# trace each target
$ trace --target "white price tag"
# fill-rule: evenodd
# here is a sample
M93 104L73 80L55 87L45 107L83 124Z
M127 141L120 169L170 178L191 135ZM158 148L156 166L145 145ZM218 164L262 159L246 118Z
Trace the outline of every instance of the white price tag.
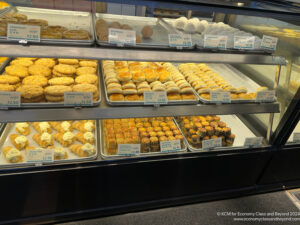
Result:
M118 155L125 156L130 156L139 155L140 153L140 149L141 145L139 144L118 144Z
M20 96L20 92L0 92L0 108L8 108L12 107L17 108L15 107L20 107L21 98Z
M234 36L234 49L254 49L254 47L255 37L253 36Z
M25 25L15 24L8 24L7 29L7 39L10 40L24 40L34 42L40 42L40 26Z
M38 163L53 162L54 160L54 150L52 149L31 149L33 150L29 150L26 152L27 162L32 163Z
M261 146L263 141L263 137L252 137L250 138L246 138L244 144L244 146L249 147L257 147Z
M202 141L202 149L206 150L210 150L215 148L218 147L222 147L222 138L218 138L214 139L211 139Z
M263 34L263 39L262 39L260 48L269 50L274 51L275 51L277 46L278 38L270 36L264 35Z
M191 35L189 34L170 34L168 35L169 39L169 46L172 47L192 47L192 42Z
M210 94L210 101L216 103L231 103L230 92L218 91L211 91Z
M167 94L165 91L156 91L152 92L144 92L144 104L153 105L159 104L158 105L162 104L166 104L168 103Z
M300 142L300 133L294 133L293 136L293 142Z
M136 45L136 31L132 30L125 30L119 29L109 28L109 35L108 39L109 43L114 44L121 45Z
M93 93L91 92L65 92L64 95L64 105L67 106L92 106L93 104Z
M211 48L222 49L226 49L227 43L227 41L228 37L223 35L205 35L204 38L204 48Z
M256 102L274 102L275 100L275 91L273 90L265 90L267 91L263 91L257 92L256 98Z
M181 149L180 140L174 140L170 141L160 141L160 146L161 152L173 152L180 151Z

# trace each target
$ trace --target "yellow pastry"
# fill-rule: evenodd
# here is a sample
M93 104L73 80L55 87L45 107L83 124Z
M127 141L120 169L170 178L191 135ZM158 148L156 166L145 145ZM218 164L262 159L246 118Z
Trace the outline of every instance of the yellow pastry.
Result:
M95 137L93 133L92 132L88 132L82 133L80 132L75 135L77 140L83 144L84 144L88 143L93 144L95 140Z
M73 128L74 128L84 133L87 132L91 132L95 130L95 126L94 122L90 121L84 122L77 121L72 124Z
M20 151L16 149L11 147L12 146L8 146L4 147L2 151L4 155L7 162L12 163L19 163L23 161L23 156L22 156Z
M74 144L69 147L70 151L79 156L80 157L88 157L95 154L96 150L95 150L94 146L88 143L87 143L83 145L80 145Z
M26 136L30 134L30 131L29 124L25 122L21 123L17 123L15 124L16 128L16 130L19 134L24 135Z
M52 133L52 130L49 123L47 122L33 122L33 124L32 124L36 131L41 134L45 132L50 133Z
M69 131L65 133L56 133L53 135L54 139L60 143L63 147L66 147L72 144L76 141L76 137L75 136L72 132Z
M33 135L32 139L40 146L44 148L51 146L53 146L53 140L51 134L50 134L46 132L42 132L44 133L39 134L41 133Z
M20 135L20 136L16 134L11 134L10 136L10 140L15 147L16 148L19 150L25 149L28 145L28 139L24 136Z

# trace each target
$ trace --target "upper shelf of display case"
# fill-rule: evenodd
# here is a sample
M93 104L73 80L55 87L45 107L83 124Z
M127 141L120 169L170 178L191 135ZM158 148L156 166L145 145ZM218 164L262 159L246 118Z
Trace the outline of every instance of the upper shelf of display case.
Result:
M209 53L189 51L152 50L140 49L109 48L91 47L56 46L36 45L24 45L0 44L0 56L21 57L38 57L69 58L103 59L123 60L140 61L159 61L164 62L168 61L175 62L187 62L220 63L243 64L281 65L286 65L285 57L259 54L239 54L217 53Z

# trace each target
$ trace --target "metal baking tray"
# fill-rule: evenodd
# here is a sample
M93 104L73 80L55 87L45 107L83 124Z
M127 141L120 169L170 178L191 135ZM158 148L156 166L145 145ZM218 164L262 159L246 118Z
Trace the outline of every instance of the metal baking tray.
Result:
M170 48L169 43L168 34L176 32L171 29L163 23L162 23L161 19L157 18L147 17L129 16L123 15L117 15L107 14L96 13L94 16L94 24L95 36L97 44L101 46L117 46L108 42L100 41L96 33L96 27L95 27L97 19L103 19L108 22L112 22L116 21L121 23L130 25L136 32L138 34L142 37L141 32L142 28L146 25L150 25L153 30L153 34L151 38L147 39L142 38L142 43L138 43L134 46L130 45L126 45L126 47L141 48Z
M87 30L90 34L90 40L80 40L58 39L45 39L41 38L40 43L43 44L73 45L88 46L93 44L95 39L94 34L94 29L92 17L91 13L87 12L83 12L62 10L44 9L40 8L22 7L13 7L5 13L12 12L16 12L21 13L27 15L31 19L43 19L48 21L49 25L58 25L63 26L69 29L82 29ZM0 42L19 42L14 40L7 40L7 38L3 36L0 36Z
M65 106L63 102L59 103L51 102L41 102L39 103L21 103L20 109L21 108L52 108L56 107L61 108L71 108L76 106ZM102 100L101 91L100 77L99 66L97 69L98 82L98 86L99 98L97 101L93 102L93 105L91 106L82 106L85 107L94 107L100 105L100 104ZM9 65L9 64L12 59L11 57L10 59L5 61L6 64L3 63L0 68L0 76L4 73L5 69L6 66Z
M221 121L225 122L231 129L232 133L236 135L233 145L234 146L226 147L219 147L214 149L213 151L224 150L229 149L227 150L239 148L237 149L249 148L244 146L245 139L248 138L256 137L254 133L235 115L217 115L220 117ZM205 152L209 152L213 150L203 150L202 148L198 148L194 147L189 143L184 134L183 133L185 143L189 150L193 152L195 151L200 152L198 151ZM182 132L180 127L175 118L174 121L179 128L181 132Z
M133 105L131 106L138 105L150 106L152 105L145 105L144 102L145 101L125 101L127 100L121 101L112 101L109 99L109 95L108 95L103 73L103 69L102 64L99 60L99 66L101 66L102 79L105 93L105 97L108 104L112 106L114 106ZM168 103L162 105L195 105L199 103L199 95L195 92L197 91L193 90L194 96L195 94L196 99L192 100L168 100Z
M103 120L99 120L100 134L100 138L101 148L100 153L102 158L105 159L112 159L128 157L141 157L158 155L162 155L177 154L182 153L187 151L187 146L186 144L187 142L180 128L176 122L174 118L173 117L173 121L176 126L177 126L181 133L184 138L184 148L179 151L175 152L164 153L160 152L141 153L139 155L133 156L127 156L113 155L109 155L105 154L106 149L106 145L104 135L104 125Z
M61 147L67 150L68 155L68 159L56 160L53 161L55 162L47 163L42 163L46 165L48 164L67 163L71 163L75 162L91 160L96 159L98 155L98 150L99 142L98 138L99 134L99 127L97 121L96 122L96 126L94 136L95 134L95 147L96 151L94 155L87 157L80 157L71 152L67 147L63 147L56 141L54 141L54 147ZM4 129L0 137L0 149L1 149L5 146L10 146L14 147L11 143L9 139L10 134L17 133L15 129L15 124L13 123L10 123L6 124ZM7 162L1 150L0 155L0 167L12 167L30 165L35 165L34 163L30 163L26 162L26 157L25 150L21 150L21 151L24 161L20 163L11 163ZM34 147L40 148L36 142L32 139L32 136L38 132L30 125L30 135L26 136L27 137L29 142L29 146ZM73 133L78 133L78 131L74 129ZM80 144L82 143L76 141L75 144ZM52 129L55 133L56 131Z
M248 93L255 92L256 92L256 89L260 86L244 74L230 65L228 64L224 64L206 63L212 70L216 72L228 82L234 86L235 87L239 87L244 86L248 89ZM251 103L256 103L260 104L255 100L252 100L232 99L230 104ZM197 96L200 100L201 103L208 104L217 104L208 100L200 97L200 95L196 92ZM173 64L178 67L179 64Z

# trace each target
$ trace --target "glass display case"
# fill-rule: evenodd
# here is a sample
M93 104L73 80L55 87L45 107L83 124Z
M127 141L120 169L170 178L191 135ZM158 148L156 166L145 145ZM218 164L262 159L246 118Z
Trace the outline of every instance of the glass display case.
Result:
M258 185L270 184L269 167L282 149L298 114L299 46L297 41L300 36L299 22L300 15L295 5L265 4L249 1L233 2L179 1L67 1L49 0L41 1L28 0L24 1L8 1L0 6L0 172L1 188L4 193L21 184L23 189L14 196L3 196L2 202L11 207L18 203L14 211L0 214L0 220L8 223L19 222L46 223L95 216L99 216L246 194L256 192ZM288 147L295 149L294 142Z

